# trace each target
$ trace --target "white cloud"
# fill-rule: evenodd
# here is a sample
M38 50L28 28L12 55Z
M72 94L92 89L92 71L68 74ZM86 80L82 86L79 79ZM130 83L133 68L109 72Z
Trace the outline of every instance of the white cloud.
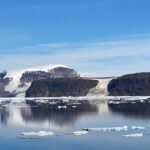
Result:
M63 64L68 65L82 72L89 72L99 74L102 76L107 75L120 75L128 73L136 72L149 71L148 69L150 64L150 58L149 60L150 54L149 55L150 47L150 36L143 37L139 38L132 38L129 40L120 40L104 42L100 42L96 41L97 42L79 43L56 43L40 44L30 47L24 47L19 49L25 51L29 49L35 54L40 51L40 55L5 55L1 60L0 65L3 69L7 68L9 69L27 67L39 65L50 64Z

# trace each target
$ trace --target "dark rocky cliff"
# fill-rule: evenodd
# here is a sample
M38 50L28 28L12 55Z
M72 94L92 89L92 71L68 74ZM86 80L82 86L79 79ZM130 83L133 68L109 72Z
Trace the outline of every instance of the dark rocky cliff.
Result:
M125 75L123 76L112 80L108 85L108 91L110 96L149 96L150 94L150 73L135 73L137 74L133 74Z
M52 97L69 96L85 96L91 88L95 87L97 85L98 81L96 80L91 80L79 78L51 78L49 79L44 79L33 81L29 89L28 89L26 93L26 97Z

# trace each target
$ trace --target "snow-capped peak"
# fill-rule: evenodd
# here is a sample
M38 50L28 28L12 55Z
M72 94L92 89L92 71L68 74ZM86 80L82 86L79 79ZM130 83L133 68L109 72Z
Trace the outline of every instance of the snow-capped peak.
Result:
M18 85L20 85L20 79L23 73L27 72L28 71L32 72L33 71L43 71L47 72L55 68L61 67L65 68L72 69L72 68L65 65L59 64L50 64L52 65L47 65L39 66L31 68L21 69L9 71L8 70L7 77L11 78L11 80L9 84L5 87L5 90L11 92L11 93L15 91L15 93L19 93L20 91L20 93L24 92L29 88L30 84L31 83L26 84L26 86L24 87L20 87L19 89Z

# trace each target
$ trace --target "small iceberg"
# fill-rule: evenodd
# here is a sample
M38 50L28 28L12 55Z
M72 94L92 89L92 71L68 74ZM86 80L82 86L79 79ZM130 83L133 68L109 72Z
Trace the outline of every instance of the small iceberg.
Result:
M139 129L144 130L146 128L142 126L133 126L130 128L134 130Z
M81 130L87 131L91 131L89 130L94 131L105 131L109 132L116 131L124 131L122 130L127 131L128 130L128 126L123 126L121 127L116 127L102 128L84 128Z
M22 132L22 135L25 136L50 136L54 135L54 133L50 131L39 131L35 132Z
M72 106L72 108L76 108L78 106Z
M72 132L72 135L79 136L88 134L88 131L84 130L82 131L78 131Z
M143 137L143 133L135 133L137 134L132 134L122 135L125 137L129 137L136 138Z
M66 106L58 106L58 109L66 109L68 107Z

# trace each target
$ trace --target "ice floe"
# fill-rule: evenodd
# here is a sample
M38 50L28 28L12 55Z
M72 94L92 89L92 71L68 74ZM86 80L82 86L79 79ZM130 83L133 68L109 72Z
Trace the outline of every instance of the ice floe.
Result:
M143 133L137 133L133 134L129 134L123 135L122 136L127 137L131 138L129 137L133 138L136 138L143 137Z
M78 106L72 106L72 108L76 108Z
M50 136L55 135L53 132L49 131L39 131L35 132L22 132L22 135L25 136Z
M139 129L144 130L146 128L142 126L132 126L131 129L136 130L134 129Z
M65 106L58 106L58 109L66 109L67 108L66 104Z
M115 127L101 128L84 128L81 130L87 131L91 131L89 130L94 131L105 131L109 132L116 131L127 131L128 130L128 126L123 126L121 127Z
M78 131L72 132L72 135L79 136L88 134L88 131L84 130L80 131Z

